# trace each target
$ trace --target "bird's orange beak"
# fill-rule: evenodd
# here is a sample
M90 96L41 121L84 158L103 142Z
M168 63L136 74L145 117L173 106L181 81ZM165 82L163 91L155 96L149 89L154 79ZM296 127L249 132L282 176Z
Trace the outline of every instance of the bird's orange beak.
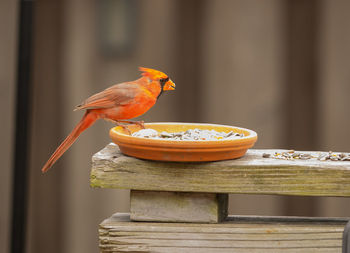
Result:
M172 80L168 79L170 80L166 82L163 88L164 91L171 90L175 90L176 85L175 84Z

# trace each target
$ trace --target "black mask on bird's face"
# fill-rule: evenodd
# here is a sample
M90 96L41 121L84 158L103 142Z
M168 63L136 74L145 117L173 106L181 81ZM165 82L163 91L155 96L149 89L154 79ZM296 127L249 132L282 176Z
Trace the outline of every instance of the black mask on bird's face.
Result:
M172 82L169 78L170 77L165 77L167 78L163 78L159 79L159 82L161 86L161 91L158 96L157 99L158 99L163 92L163 91L174 90L175 90L175 83Z

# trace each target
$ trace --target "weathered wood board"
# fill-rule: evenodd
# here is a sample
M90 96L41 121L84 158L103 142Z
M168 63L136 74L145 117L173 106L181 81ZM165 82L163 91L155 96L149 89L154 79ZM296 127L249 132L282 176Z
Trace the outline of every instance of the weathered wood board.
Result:
M103 252L190 252L199 253L210 252L217 253L236 252L234 253L261 252L287 253L296 252L306 253L321 252L341 252L342 240L342 233L347 220L343 219L291 218L254 217L230 216L224 223L216 224L174 223L130 222L129 214L116 214L100 223L99 235L100 251Z
M195 163L161 162L143 160L123 155L115 144L110 144L93 156L92 162L91 181L91 187L127 189L139 190L189 192L234 193L261 194L296 195L311 196L350 196L350 161L289 160L283 160L271 158L263 158L262 153L267 152L272 153L278 150L260 150L250 149L245 156L239 159L215 162Z
M171 192L139 191L135 190L131 190L130 197L130 219L134 221L146 221L169 222L186 222L217 223L222 221L227 217L228 209L228 194L204 193Z

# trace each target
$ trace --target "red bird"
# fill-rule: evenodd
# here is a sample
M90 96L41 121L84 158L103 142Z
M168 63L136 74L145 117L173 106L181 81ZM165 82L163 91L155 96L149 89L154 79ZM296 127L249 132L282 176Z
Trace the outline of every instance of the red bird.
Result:
M159 71L152 69L140 67L139 69L142 73L142 77L134 81L116 84L88 98L84 102L77 106L75 110L87 109L81 120L56 150L42 168L42 172L46 172L63 154L74 142L82 132L93 124L98 119L103 119L111 121L119 125L120 122L125 123L135 123L143 126L142 122L127 121L130 119L140 116L149 110L156 102L163 91L174 90L176 85L171 81L167 75Z

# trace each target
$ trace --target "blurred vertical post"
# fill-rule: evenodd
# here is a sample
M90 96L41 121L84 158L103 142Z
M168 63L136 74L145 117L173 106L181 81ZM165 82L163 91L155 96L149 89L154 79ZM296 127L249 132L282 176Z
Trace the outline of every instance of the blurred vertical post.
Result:
M201 63L202 55L201 44L202 36L201 36L203 28L202 29L206 1L200 0L183 0L181 1L177 1L177 13L181 13L181 17L177 21L177 28L176 32L178 40L177 41L177 57L176 61L177 65L176 82L182 85L177 87L177 91L178 97L181 97L180 109L178 119L187 122L201 122L201 107L200 109L201 101L201 82Z
M19 253L24 252L25 247L27 204L28 161L29 120L30 106L30 100L31 90L30 86L31 76L32 37L33 15L33 0L21 0L19 3L19 16L18 39L17 64L16 119L15 128L15 140L13 164L14 165L13 174L12 220L11 241L11 253Z
M286 118L287 147L298 150L313 150L317 149L317 119L318 113L317 109L318 86L317 74L318 67L317 63L319 10L320 2L314 0L310 1L296 0L288 1L286 7L288 48L287 50L288 58L287 87L285 97L287 111ZM288 197L286 204L286 215L302 215L313 216L315 213L315 199L308 197Z

